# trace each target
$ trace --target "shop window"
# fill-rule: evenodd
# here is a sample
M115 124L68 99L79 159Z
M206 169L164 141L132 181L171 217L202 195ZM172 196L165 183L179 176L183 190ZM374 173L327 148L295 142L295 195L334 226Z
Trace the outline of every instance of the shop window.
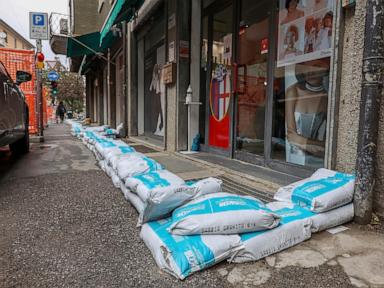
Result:
M263 155L264 151L265 115L265 111L267 87L268 47L267 43L269 34L269 12L271 8L269 0L256 1L248 0L241 1L241 19L239 27L238 44L238 72L237 83L238 89L237 112L236 150L254 154Z
M330 63L333 46L332 39L334 0L314 0L310 1L296 0L280 1L278 22L276 64L273 87L274 93L272 135L272 158L294 164L317 168L324 166L328 103Z

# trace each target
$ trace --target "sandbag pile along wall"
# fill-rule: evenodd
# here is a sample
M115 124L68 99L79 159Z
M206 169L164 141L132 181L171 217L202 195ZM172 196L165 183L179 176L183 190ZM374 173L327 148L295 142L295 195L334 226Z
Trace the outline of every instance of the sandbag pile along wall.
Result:
M101 168L112 180L115 187L120 188L125 198L139 212L137 226L141 228L140 236L150 250L158 266L165 271L182 280L193 273L225 260L236 263L255 261L298 244L310 238L311 234L351 221L353 217L353 207L352 203L354 180L353 176L324 169L320 169L308 178L279 189L275 196L276 202L264 203L254 197L223 193L221 180L212 178L186 182L154 160L136 151L123 141L115 139L108 126L92 127L85 127L74 121L69 120L72 135L79 138L94 154Z

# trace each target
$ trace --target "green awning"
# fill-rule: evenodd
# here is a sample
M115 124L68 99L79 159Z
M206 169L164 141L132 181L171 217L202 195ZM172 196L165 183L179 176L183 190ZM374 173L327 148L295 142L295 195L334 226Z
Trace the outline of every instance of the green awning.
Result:
M100 40L99 45L102 46L103 39L105 38L110 29L114 24L115 21L123 6L126 1L127 0L116 0L113 7L112 8L108 18L105 23L100 32Z
M134 11L140 7L145 0L116 0L112 8L108 18L105 23L100 32L100 41L99 45L102 47L108 46L104 42L105 38L109 38L113 37L110 31L111 27L118 22L124 21L130 21L134 15Z
M100 42L100 33L98 32L93 32L95 33L91 33L75 37L71 38L73 37L68 38L67 49L67 57L77 57L86 55L95 54L95 52L100 52L101 48L99 44Z

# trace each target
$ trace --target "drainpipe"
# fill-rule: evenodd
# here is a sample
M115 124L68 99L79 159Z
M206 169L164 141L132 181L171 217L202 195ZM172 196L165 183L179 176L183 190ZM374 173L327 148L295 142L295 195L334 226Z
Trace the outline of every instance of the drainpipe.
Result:
M356 179L354 203L355 213L355 222L365 225L370 223L372 216L373 196L375 185L375 175L379 118L382 91L384 66L384 0L367 0L366 12L365 33L362 72L363 79L361 89L360 116L357 157L356 166Z
M128 51L127 46L127 22L123 20L122 24L123 44L123 96L123 102L122 100L123 106L123 122L124 120L123 136L128 136L128 102L127 79L128 75L127 70L128 67L127 62Z

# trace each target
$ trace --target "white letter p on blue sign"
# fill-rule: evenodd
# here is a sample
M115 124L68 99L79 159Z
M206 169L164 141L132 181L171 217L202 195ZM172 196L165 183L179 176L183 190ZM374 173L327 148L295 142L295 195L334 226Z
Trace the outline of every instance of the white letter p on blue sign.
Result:
M44 26L44 15L33 15L33 25L40 26Z

